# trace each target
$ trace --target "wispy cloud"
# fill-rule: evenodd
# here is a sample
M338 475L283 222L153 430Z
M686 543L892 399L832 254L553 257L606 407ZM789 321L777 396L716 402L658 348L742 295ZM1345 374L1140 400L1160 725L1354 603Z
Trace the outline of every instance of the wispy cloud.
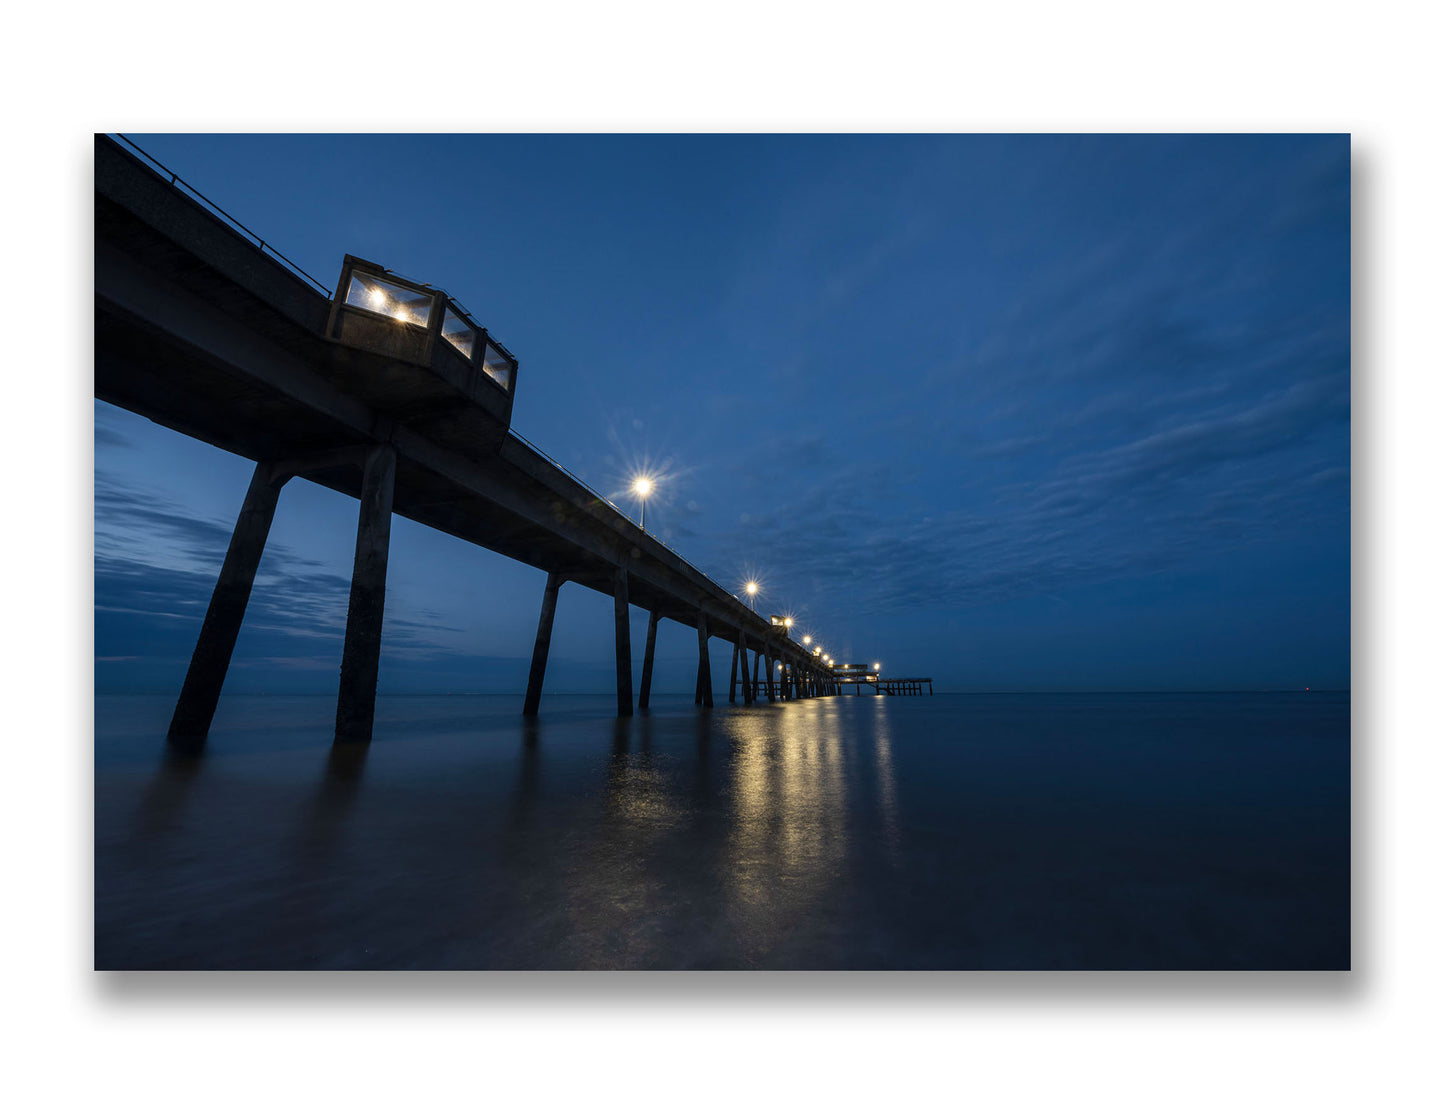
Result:
M96 474L96 536L95 593L97 657L190 654L231 536L231 526L219 520L191 517L157 494L129 487L104 473ZM279 661L299 661L323 652L339 655L350 592L350 578L327 570L319 561L298 555L274 539L268 543L248 605L244 633L261 652ZM446 638L461 631L445 623L438 611L397 609L394 597L388 610L384 643L389 654L417 659L454 649Z
M1335 542L1347 541L1349 437L1348 287L1331 268L1318 276L1308 265L1321 222L1340 244L1348 205L1348 161L1338 149L1287 174L1271 207L1246 188L1223 196L1206 217L1166 226L1144 220L1092 249L1052 256L986 330L961 333L955 346L865 396L827 438L806 434L773 441L758 464L739 469L755 505L706 530L698 562L722 567L764 550L780 587L862 614L932 606L967 606L1065 590L1081 582L1163 571L1201 555L1327 531ZM784 467L807 478L784 495L769 495L770 474Z

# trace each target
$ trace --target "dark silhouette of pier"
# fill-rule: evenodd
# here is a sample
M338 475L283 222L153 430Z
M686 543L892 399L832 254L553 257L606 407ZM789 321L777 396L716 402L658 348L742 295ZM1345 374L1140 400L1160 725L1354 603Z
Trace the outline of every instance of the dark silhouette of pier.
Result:
M830 667L509 430L519 364L508 351L441 290L406 280L360 258L346 257L335 295L189 194L174 175L162 175L106 135L95 140L95 394L99 398L256 463L169 729L172 744L200 745L209 730L282 487L300 477L358 499L359 513L335 727L336 742L367 741L372 735L392 517L394 513L539 568L547 574L524 705L527 716L539 711L556 603L564 583L588 587L614 599L617 709L622 717L634 712L629 606L650 611L637 708L649 707L657 626L664 617L696 629L699 648L695 703L714 704L707 642L714 637L733 642L732 700L785 700L839 692Z

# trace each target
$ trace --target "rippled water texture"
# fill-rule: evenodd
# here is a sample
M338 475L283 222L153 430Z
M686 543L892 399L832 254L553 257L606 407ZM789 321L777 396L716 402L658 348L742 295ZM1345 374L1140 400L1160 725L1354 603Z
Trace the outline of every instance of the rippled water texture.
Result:
M370 749L333 754L330 698L226 697L202 758L168 759L162 749L170 699L103 695L96 703L96 964L102 968L1347 968L1349 960L1349 698L1343 693L1213 695L942 695L919 698L846 697L700 711L686 698L659 698L651 715L616 721L606 697L549 697L535 726L520 721L520 697L384 697Z

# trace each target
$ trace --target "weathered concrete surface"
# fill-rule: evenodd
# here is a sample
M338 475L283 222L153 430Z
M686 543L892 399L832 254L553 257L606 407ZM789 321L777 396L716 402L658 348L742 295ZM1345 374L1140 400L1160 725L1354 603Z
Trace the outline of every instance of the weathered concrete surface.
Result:
M538 712L548 658L558 594L563 579L556 573L548 573L534 646L523 710L523 716L535 716Z
M629 603L629 579L627 570L620 568L614 573L614 612L618 716L629 716L633 715Z
M655 647L659 614L655 610L650 612L645 646L643 668L639 692L638 705L639 710L646 710L649 706L655 654Z
M368 453L363 470L354 562L342 659L335 732L336 742L343 743L371 740L372 733L383 621L396 461L395 450L383 444Z
M218 701L274 515L284 477L278 479L272 465L264 463L257 465L242 506L203 624L168 731L168 742L187 748L201 744L206 738Z
M711 708L714 704L708 645L709 635L708 619L705 612L699 611L696 616L699 646L698 687L698 704Z

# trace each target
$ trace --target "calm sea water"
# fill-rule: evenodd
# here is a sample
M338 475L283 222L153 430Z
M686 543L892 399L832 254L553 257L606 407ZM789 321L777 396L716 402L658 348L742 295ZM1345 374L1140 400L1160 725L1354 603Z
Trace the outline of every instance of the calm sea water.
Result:
M617 721L609 697L548 697L534 726L520 720L520 696L383 697L371 747L341 755L331 751L332 698L226 696L202 757L173 760L162 751L171 698L103 695L96 700L95 855L96 965L101 968L539 968L1084 969L1347 968L1349 964L1349 696L1321 693L948 695L917 698L844 697L700 711L687 698L658 698L650 715Z

